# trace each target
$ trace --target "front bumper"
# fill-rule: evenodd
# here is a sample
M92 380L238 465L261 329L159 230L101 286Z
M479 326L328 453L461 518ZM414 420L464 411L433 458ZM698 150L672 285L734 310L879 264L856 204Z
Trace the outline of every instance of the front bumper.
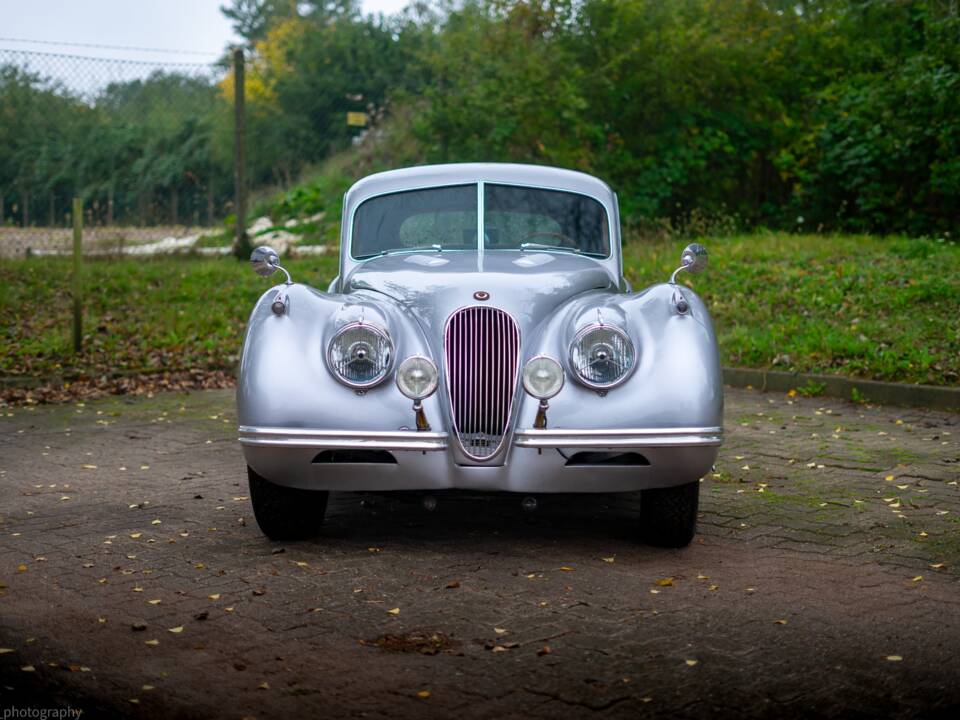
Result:
M580 492L616 492L677 485L699 480L715 461L723 432L721 427L596 430L544 429L516 429L503 465L456 465L446 432L386 431L343 431L241 426L240 439L247 462L259 474L277 484L308 489L350 491L427 490L455 488L533 493ZM571 464L572 453L587 450L642 453L647 465ZM388 450L396 462L317 462L318 453L328 449Z

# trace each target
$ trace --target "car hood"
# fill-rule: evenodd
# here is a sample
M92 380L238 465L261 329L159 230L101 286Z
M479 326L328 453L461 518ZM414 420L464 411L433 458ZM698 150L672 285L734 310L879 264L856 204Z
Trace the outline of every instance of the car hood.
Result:
M590 290L616 287L616 283L603 266L593 259L572 254L553 252L489 251L480 258L476 252L450 251L442 253L401 254L372 259L357 267L344 282L344 292L349 293L378 292L393 298L415 316L433 342L441 344L446 319L456 310L469 305L485 305L502 309L515 318L521 331L521 338L525 338L568 299ZM477 292L489 293L489 299L481 302L473 296Z

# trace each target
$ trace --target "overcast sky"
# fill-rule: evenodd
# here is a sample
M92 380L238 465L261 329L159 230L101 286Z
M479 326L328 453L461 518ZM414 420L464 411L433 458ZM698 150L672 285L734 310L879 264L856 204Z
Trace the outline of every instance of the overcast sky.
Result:
M235 41L229 22L218 9L227 0L0 0L0 48L134 59L196 61L215 59L226 46ZM208 56L166 56L160 53L122 52L113 49L91 48L63 45L34 45L17 42L12 40L29 40L59 43L65 42L181 50L204 53ZM403 8L410 0L362 0L364 11L390 13Z

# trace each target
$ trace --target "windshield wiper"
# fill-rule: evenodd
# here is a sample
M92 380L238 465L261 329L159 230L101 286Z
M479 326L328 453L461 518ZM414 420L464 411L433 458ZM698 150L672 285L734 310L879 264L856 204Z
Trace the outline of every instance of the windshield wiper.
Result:
M528 249L549 250L567 252L577 254L582 254L581 248L573 248L566 246L545 244L539 243L526 242L520 244L520 250L524 251Z
M430 251L441 253L443 249L440 244L431 244L433 245L410 248L390 248L382 250L378 252L358 257L355 259L364 260L376 257L381 257L389 255L402 254Z

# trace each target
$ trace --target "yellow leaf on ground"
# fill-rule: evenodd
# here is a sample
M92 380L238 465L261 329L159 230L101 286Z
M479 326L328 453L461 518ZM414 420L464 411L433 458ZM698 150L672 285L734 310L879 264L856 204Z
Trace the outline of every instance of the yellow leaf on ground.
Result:
M426 699L430 697L432 693L428 690L421 690L417 692L417 697L422 699Z
M566 566L560 566L559 570L567 572L572 572L574 569L572 567Z
M34 672L35 670L34 666L30 665L26 665L21 667L21 671L26 672Z
M894 476L892 475L887 475L884 479L889 482L893 481L894 480Z
M184 628L183 626L176 626L178 627L169 628L168 630L169 632L174 634L178 634L183 632Z
M15 652L14 649L8 648L4 648L0 647L0 655L7 654Z
M135 539L139 539L142 535L142 533L138 532L130 534L130 538Z
M911 580L911 582L918 582L922 581L923 577L919 575L914 577Z
M662 587L673 586L674 584L674 577L667 577L657 580L656 583L657 585Z
M886 655L886 660L893 662L898 662L903 660L902 656L898 655L888 655L887 657Z
M508 632L505 628L501 628L495 627L494 630L496 634L500 635L505 634Z
M159 645L159 641L155 639L153 639L145 641L145 644L149 646L155 646Z
M215 593L208 596L208 600L209 599L214 601L220 599L221 595L219 593Z
M694 666L698 664L698 660L694 659L687 659L685 662L687 666L693 667Z
M29 567L25 564L20 563L17 568L18 572L27 572L28 568Z
M85 464L81 466L84 469L97 469L97 465L89 464Z
M787 620L783 619L778 619L774 621L774 624L779 625L785 625L787 624Z
M395 616L400 614L400 608L399 607L388 610L388 614L395 615Z
M615 557L603 557L602 560L606 563L614 563L615 561Z
M269 683L265 681L258 685L258 689L266 690L270 689Z
M929 567L932 569L941 569L945 567L946 567L945 563L940 562L942 563L931 564Z
M161 599L152 599L147 602L152 605L157 605L161 603Z

